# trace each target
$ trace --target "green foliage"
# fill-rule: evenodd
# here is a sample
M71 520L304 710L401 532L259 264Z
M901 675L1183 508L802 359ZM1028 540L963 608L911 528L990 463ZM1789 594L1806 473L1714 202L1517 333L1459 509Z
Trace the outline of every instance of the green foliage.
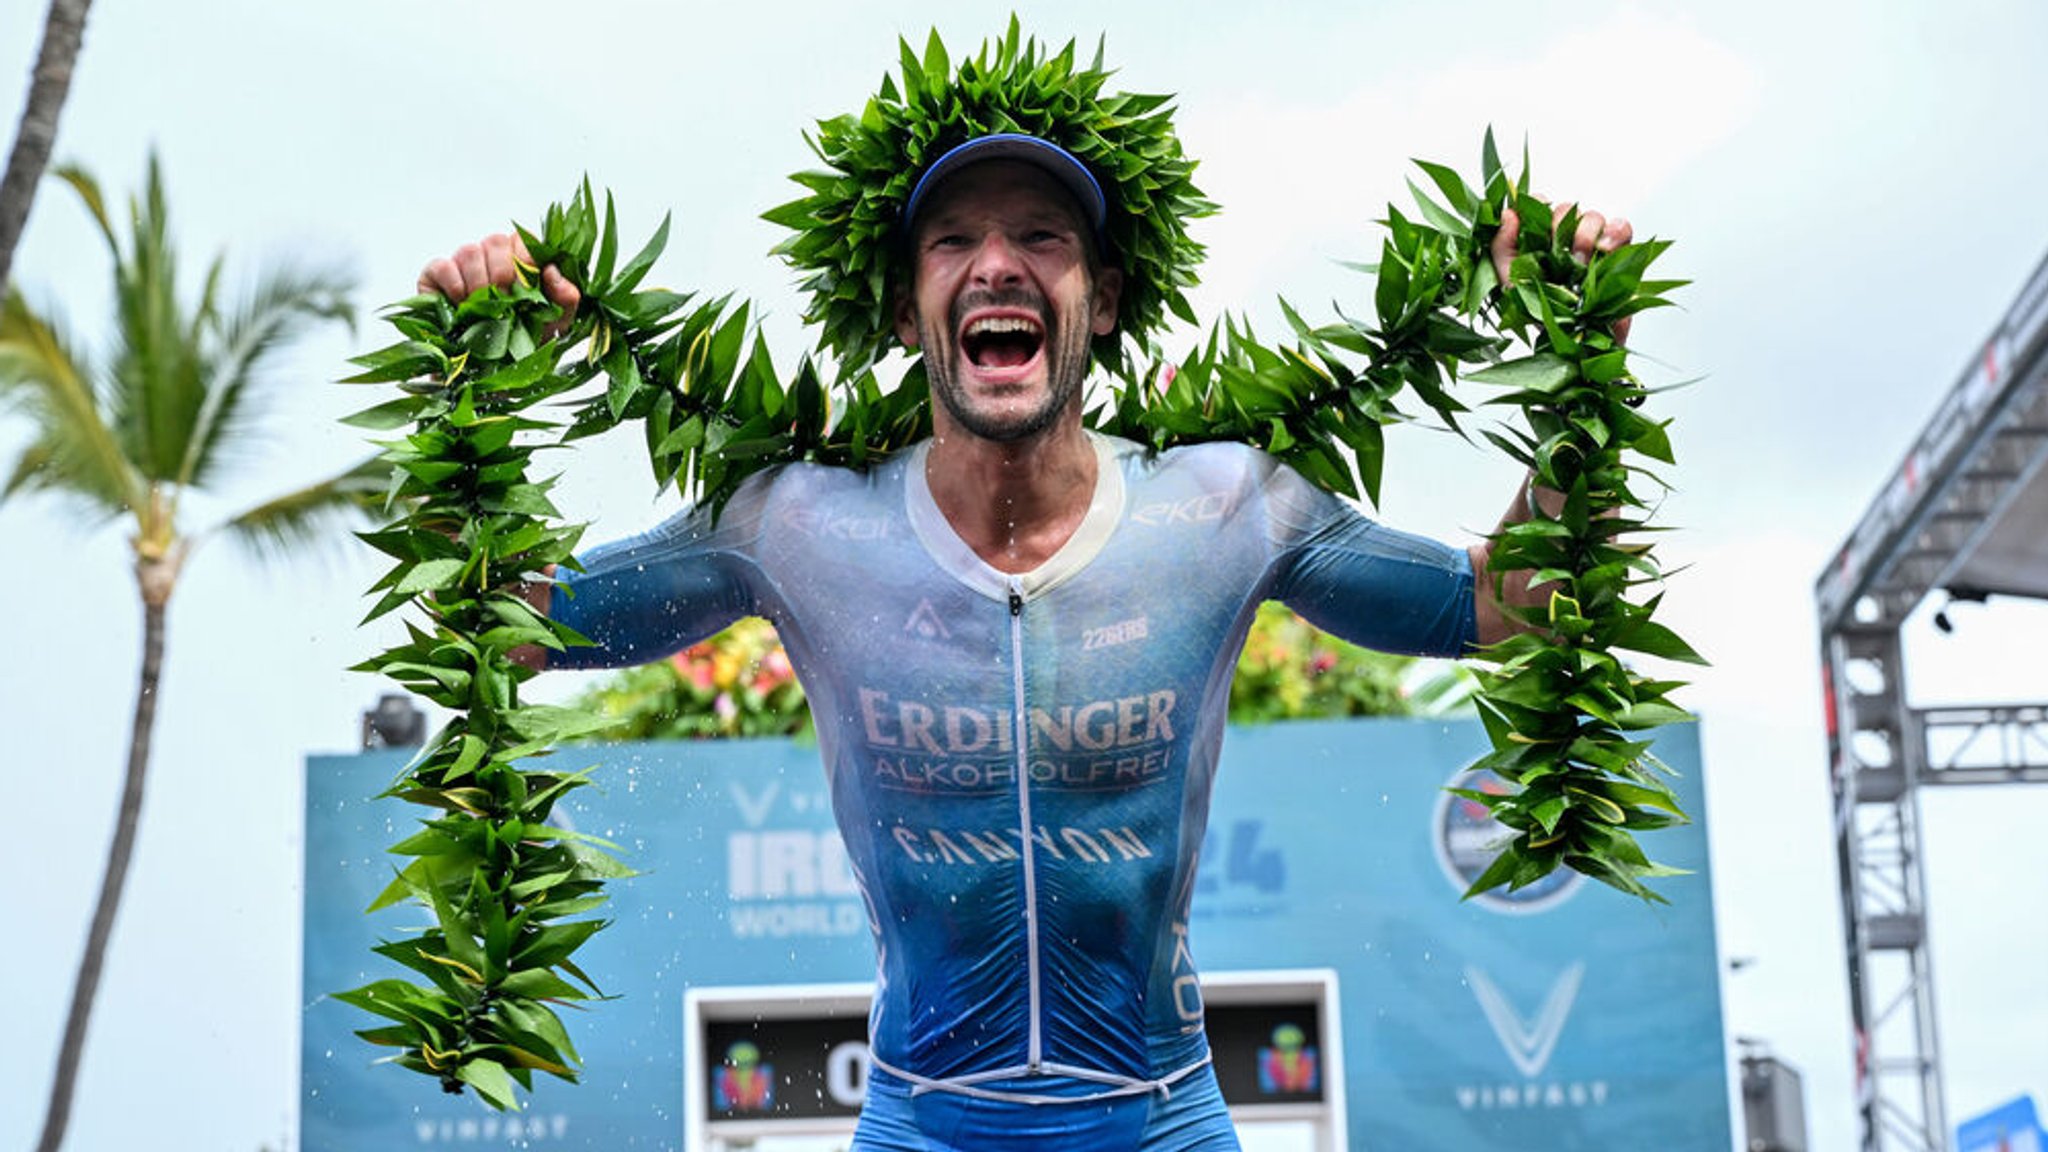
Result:
M808 193L763 215L794 232L775 249L800 273L811 300L804 319L820 326L819 348L853 373L870 368L893 344L892 291L906 283L908 272L897 224L916 180L932 161L966 140L992 133L1025 133L1053 141L1091 166L1109 199L1108 238L1124 271L1120 331L1094 341L1095 360L1113 373L1127 369L1121 343L1126 337L1147 355L1167 312L1193 322L1184 292L1195 285L1203 248L1188 235L1187 222L1215 211L1190 180L1196 164L1181 152L1168 96L1108 93L1100 46L1092 63L1077 67L1074 42L1046 55L1013 16L1005 35L955 64L934 30L921 56L900 41L901 81L888 75L861 112L819 122L812 147L826 168L792 176Z
M1433 315L1483 316L1514 341L1515 354L1464 378L1501 390L1490 402L1520 413L1523 424L1486 437L1531 470L1533 483L1562 496L1554 513L1539 507L1492 538L1495 586L1513 571L1550 590L1547 604L1521 614L1529 630L1489 649L1478 704L1495 750L1475 763L1516 786L1507 795L1470 794L1516 835L1470 889L1519 888L1565 865L1647 900L1662 900L1644 881L1674 873L1645 856L1633 835L1686 819L1642 731L1690 717L1668 698L1681 683L1642 676L1625 659L1626 652L1702 663L1690 646L1652 617L1662 597L1640 592L1661 582L1661 571L1642 536L1650 527L1642 485L1660 483L1643 461L1673 462L1666 426L1639 410L1647 392L1627 369L1629 352L1612 335L1617 321L1668 302L1665 295L1683 282L1648 278L1648 267L1669 245L1661 241L1632 244L1578 263L1570 245L1579 220L1575 208L1557 214L1529 193L1528 167L1511 183L1488 133L1477 189L1442 165L1421 165L1442 200L1415 188L1421 220L1409 220L1391 207L1376 296L1382 325L1429 325ZM1522 224L1506 284L1498 284L1488 253L1509 205ZM1447 421L1456 413L1425 396Z
M338 998L392 1022L358 1034L396 1049L395 1063L435 1077L452 1093L467 1085L494 1108L517 1107L514 1085L530 1089L535 1069L573 1081L579 1058L551 1004L574 1003L598 994L571 957L605 921L586 917L603 903L603 882L628 873L597 841L550 824L553 807L587 775L537 767L542 752L600 723L576 710L521 703L518 689L533 673L513 655L528 646L559 650L582 639L530 606L521 589L550 565L569 564L581 527L561 525L532 457L563 431L534 412L608 372L613 383L633 380L656 339L675 328L680 298L636 289L660 248L660 236L636 257L615 269L616 239L609 204L601 228L587 184L566 208L550 208L542 234L527 238L534 255L563 269L584 291L585 304L561 337L550 326L562 318L526 275L507 290L487 289L456 305L432 293L405 301L386 313L403 340L359 358L351 383L397 384L402 395L352 417L358 427L407 432L382 444L395 520L362 538L393 562L374 586L370 619L409 606L408 640L361 664L455 714L386 793L436 813L391 850L408 860L372 909L409 899L432 910L433 927L376 949L412 972L414 980L383 979ZM588 351L581 360L562 360L572 343Z
M69 339L60 316L34 308L22 292L8 292L0 306L0 407L28 417L31 439L6 474L0 498L35 491L73 500L99 516L128 519L139 559L168 558L190 539L178 521L181 499L187 491L219 489L230 477L228 463L247 456L250 444L261 438L253 414L266 394L287 383L273 371L277 353L318 323L350 320L348 276L282 264L264 268L250 297L230 305L219 298L224 262L217 256L207 268L197 300L183 295L161 168L152 155L142 191L128 202L124 237L96 179L82 168L62 167L54 174L74 190L101 233L113 262L114 337L103 358L93 358ZM231 517L215 528L286 548L312 543L366 503L362 471L353 469Z

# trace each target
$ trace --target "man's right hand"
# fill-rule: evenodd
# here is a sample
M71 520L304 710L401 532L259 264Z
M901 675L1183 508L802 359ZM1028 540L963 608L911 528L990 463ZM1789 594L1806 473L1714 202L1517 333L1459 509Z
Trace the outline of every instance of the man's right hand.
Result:
M457 304L485 286L509 287L516 279L516 263L531 266L531 258L521 239L515 234L497 233L485 237L479 242L461 246L450 255L430 261L423 269L416 284L419 292L438 292ZM545 297L562 309L563 318L550 328L551 337L566 328L581 301L580 291L552 264L541 270L539 285Z
M516 264L533 265L523 241L515 234L498 233L484 237L481 241L461 246L448 256L432 260L423 268L416 285L419 293L437 292L457 304L485 286L505 288L513 284L517 276ZM552 264L541 270L540 286L545 297L562 310L562 317L548 328L549 339L566 329L580 302L581 292ZM514 591L544 617L549 612L555 566L549 564L541 574L547 579L521 582ZM547 666L547 649L530 644L507 653L512 662L539 671Z

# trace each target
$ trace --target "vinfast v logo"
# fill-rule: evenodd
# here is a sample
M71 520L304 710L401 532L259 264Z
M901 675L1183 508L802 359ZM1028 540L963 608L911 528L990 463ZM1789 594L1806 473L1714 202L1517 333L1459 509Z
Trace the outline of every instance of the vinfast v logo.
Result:
M1476 965L1467 965L1464 970L1465 977L1502 1048L1525 1078L1532 1079L1540 1075L1553 1054L1583 978L1585 965L1581 962L1571 965L1553 982L1534 1018L1526 1021L1490 977Z

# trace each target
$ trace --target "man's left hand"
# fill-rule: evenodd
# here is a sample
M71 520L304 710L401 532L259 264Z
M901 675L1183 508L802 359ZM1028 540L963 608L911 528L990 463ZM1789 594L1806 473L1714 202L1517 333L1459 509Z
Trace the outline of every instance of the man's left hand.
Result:
M1634 232L1626 218L1606 216L1596 211L1587 210L1579 213L1571 248L1574 257L1581 263L1588 262L1595 252L1611 252L1629 243ZM1500 281L1505 285L1509 276L1509 268L1516 254L1520 228L1519 214L1512 208L1504 208L1501 224L1492 241L1490 254ZM1631 319L1625 316L1614 324L1613 334L1617 342L1626 342ZM1553 220L1561 220L1575 205L1568 203L1553 207Z

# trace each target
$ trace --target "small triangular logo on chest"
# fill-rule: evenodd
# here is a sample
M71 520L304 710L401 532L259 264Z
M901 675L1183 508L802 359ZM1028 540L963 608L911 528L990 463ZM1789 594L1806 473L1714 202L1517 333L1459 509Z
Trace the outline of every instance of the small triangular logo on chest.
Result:
M950 639L950 631L928 598L923 598L910 614L904 626L904 632L926 639Z

